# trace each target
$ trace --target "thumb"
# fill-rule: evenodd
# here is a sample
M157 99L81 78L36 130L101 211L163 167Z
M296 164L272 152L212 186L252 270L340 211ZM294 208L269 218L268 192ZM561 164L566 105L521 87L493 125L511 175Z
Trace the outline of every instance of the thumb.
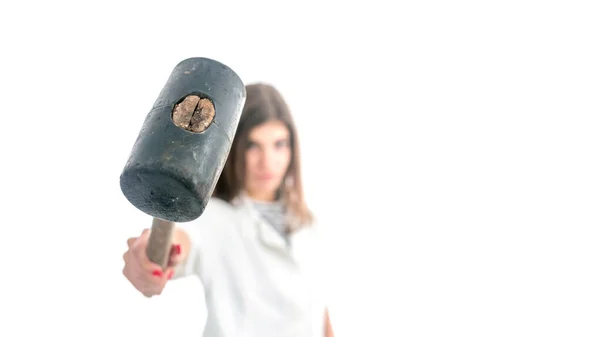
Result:
M154 269L161 267L151 262L148 257L147 252L147 248L149 240L150 233L150 229L144 229L133 245L131 250L134 251L137 258L142 265L146 269Z
M149 239L150 233L150 229L144 229L138 238L133 238L134 240L130 243L130 248L138 250L145 248Z
M182 252L182 248L180 244L173 244L171 249L169 261L169 266L173 266L173 267L177 265L185 258L183 253Z
M151 231L151 229L147 228L145 228L142 232L140 236L140 239L145 239L143 240L147 241L150 235Z

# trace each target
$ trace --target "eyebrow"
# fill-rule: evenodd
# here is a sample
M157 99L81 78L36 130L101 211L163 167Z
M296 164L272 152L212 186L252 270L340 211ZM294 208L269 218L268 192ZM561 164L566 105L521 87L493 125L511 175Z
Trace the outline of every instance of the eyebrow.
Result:
M283 136L274 139L273 143L284 142L289 142L291 141L291 137L287 136ZM260 144L260 142L253 139L252 138L248 138L248 143Z

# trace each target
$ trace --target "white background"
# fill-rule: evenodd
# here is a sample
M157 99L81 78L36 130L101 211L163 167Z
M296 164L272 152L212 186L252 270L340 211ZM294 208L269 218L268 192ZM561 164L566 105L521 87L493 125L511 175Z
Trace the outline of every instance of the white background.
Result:
M333 258L331 285L331 316L338 336L600 336L600 205L600 103L600 13L591 1L441 1L385 2L371 0L359 2L171 1L37 1L3 2L0 8L1 60L1 182L3 219L0 336L109 336L200 336L205 312L200 283L190 279L170 283L163 296L149 300L136 293L121 274L125 240L149 225L149 218L126 202L117 181L142 122L176 63L190 56L215 57L234 69L246 82L263 81L276 85L289 101L300 129L306 187L309 201L326 227Z

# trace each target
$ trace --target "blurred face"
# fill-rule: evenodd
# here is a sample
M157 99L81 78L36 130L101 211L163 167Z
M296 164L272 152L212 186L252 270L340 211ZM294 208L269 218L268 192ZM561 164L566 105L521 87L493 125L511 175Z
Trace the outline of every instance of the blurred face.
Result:
M285 124L279 121L269 121L256 127L250 131L248 147L245 154L246 168L245 174L246 178L245 188L249 196L257 200L272 201L275 197L276 192L283 181L291 160L290 134Z

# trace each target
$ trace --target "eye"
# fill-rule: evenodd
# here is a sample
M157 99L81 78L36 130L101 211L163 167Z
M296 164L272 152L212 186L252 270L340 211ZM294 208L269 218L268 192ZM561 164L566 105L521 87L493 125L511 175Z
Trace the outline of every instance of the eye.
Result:
M280 140L275 143L276 148L285 148L289 146L289 141L287 140Z
M256 143L252 142L248 142L247 149L253 149L258 147L258 145Z

